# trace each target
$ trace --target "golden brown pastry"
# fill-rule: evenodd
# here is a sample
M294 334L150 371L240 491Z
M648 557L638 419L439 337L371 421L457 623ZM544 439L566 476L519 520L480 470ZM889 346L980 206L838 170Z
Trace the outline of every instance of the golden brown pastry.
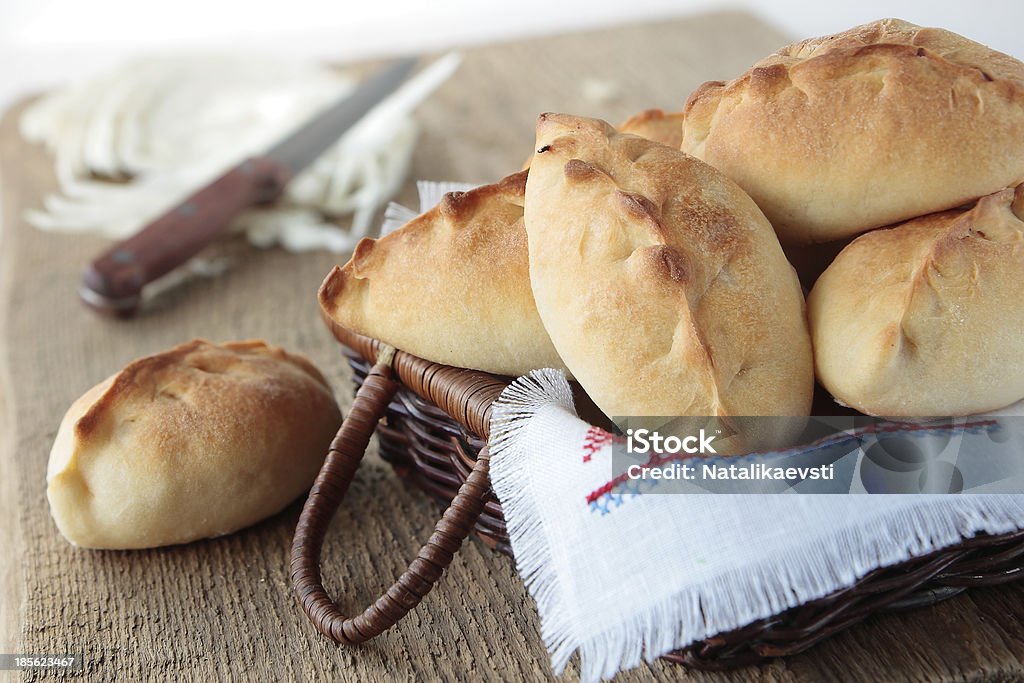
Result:
M682 150L711 164L737 182L760 206L785 244L831 241L933 212L957 207L1024 180L1024 101L1024 63L948 31L887 19L831 36L803 41L784 48L730 83L706 82L686 102Z
M440 204L389 235L376 240L365 238L358 244L350 261L343 268L335 267L322 284L318 295L323 312L339 325L434 362L515 376L543 367L564 368L537 313L530 288L526 233L522 223L526 172L518 172L493 185L445 195Z
M198 340L135 361L76 400L61 423L49 460L47 493L53 518L68 542L85 547L118 549L163 546L230 533L277 513L311 486L342 417L324 378L308 360L259 341L231 342L219 346Z
M817 372L822 383L840 402L872 415L899 417L960 416L998 409L1024 398L1024 233L1024 185L984 197L971 208L934 214L861 236L844 249L816 283L808 301Z
M635 136L619 134L605 122L559 114L544 114L537 123L537 146L527 186L525 218L528 235L532 286L540 315L563 360L600 408L609 416L713 416L808 415L813 385L812 359L801 288L768 222L748 196L715 169L674 149Z
M619 132L637 135L647 139L676 149L680 148L682 142L684 113L680 112L667 113L660 109L649 109L633 116L618 127Z
M617 127L620 132L635 135L678 149L682 142L683 112L666 112L661 109L656 108L643 111L631 117ZM529 169L533 157L532 153L521 166L522 170Z

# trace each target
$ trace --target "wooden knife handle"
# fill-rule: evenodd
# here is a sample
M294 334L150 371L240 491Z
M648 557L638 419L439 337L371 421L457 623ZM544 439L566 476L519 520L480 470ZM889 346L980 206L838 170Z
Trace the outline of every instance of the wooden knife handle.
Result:
M102 312L125 316L133 314L138 306L143 287L188 260L224 233L233 218L243 210L251 206L272 201L279 197L291 175L287 167L266 157L256 157L245 160L155 220L133 236L113 246L89 265L83 275L80 295L85 303Z

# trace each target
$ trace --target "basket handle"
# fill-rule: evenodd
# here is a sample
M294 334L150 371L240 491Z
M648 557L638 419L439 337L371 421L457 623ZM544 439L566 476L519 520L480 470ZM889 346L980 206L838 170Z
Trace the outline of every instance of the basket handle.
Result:
M384 349L359 389L349 413L331 444L325 461L312 487L299 519L291 551L291 575L294 591L305 613L320 632L339 643L356 644L372 639L395 624L420 602L438 580L474 526L482 511L488 490L489 454L486 447L481 452L472 470L436 526L432 535L400 578L357 617L347 618L323 587L320 566L320 556L326 531L358 468L376 426L398 388L390 366L393 355L392 349Z

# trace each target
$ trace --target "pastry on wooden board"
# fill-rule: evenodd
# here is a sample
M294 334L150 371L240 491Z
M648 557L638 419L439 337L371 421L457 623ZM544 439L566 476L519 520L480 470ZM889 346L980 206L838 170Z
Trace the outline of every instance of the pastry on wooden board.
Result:
M51 452L47 475L47 492L52 514L61 533L73 544L91 548L123 549L162 546L222 535L244 528L278 512L310 488L342 417L325 379L307 359L259 341L230 342L218 345L196 340L135 361L79 397L64 416Z

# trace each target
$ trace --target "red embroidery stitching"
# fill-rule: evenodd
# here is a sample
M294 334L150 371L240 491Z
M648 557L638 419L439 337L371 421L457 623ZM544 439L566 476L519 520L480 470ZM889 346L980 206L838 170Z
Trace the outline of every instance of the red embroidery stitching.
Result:
M590 462L593 456L609 443L612 441L612 435L609 433L597 427L592 426L588 430L584 438L583 445L583 463Z

